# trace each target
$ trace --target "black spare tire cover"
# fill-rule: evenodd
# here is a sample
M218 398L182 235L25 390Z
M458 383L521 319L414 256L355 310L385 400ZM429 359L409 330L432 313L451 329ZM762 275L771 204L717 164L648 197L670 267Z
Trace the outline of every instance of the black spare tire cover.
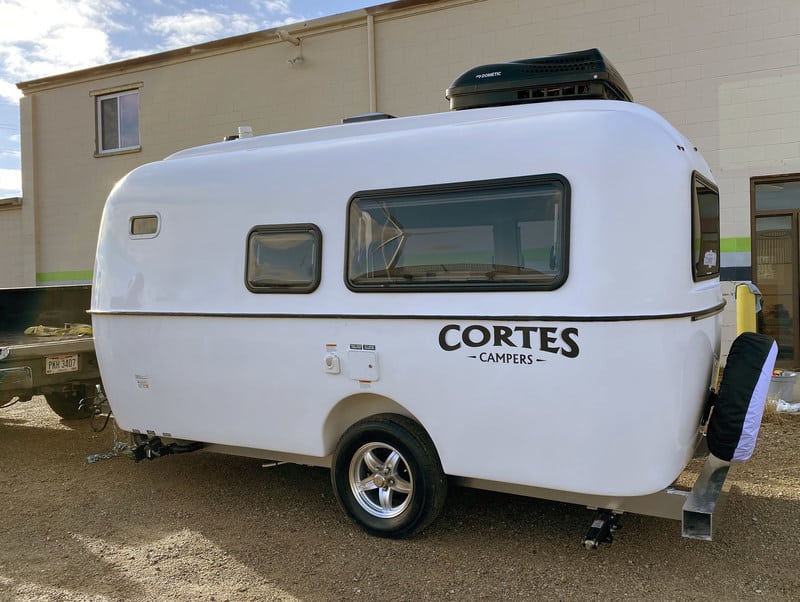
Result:
M712 454L722 460L734 462L744 462L750 458L754 450L778 349L774 339L765 335L747 332L738 336L731 346L724 371L717 401L709 421L707 432L707 443Z

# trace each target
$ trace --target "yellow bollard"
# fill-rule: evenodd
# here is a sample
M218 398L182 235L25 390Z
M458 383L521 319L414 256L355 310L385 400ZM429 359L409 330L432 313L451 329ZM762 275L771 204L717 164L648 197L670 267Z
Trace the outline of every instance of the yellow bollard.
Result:
M739 284L736 288L736 315L737 335L747 332L756 332L756 297L747 284Z

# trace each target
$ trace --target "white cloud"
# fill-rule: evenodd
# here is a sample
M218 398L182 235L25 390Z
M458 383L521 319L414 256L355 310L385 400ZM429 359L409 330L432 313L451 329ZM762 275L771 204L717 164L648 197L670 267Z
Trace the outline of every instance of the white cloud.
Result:
M186 13L154 18L147 27L148 31L164 36L164 46L171 48L188 46L199 43L258 30L259 23L246 15L213 13L203 9L197 9Z
M11 82L0 80L0 100L4 100L13 104L17 104L22 95L19 89Z
M10 24L4 31L3 39L7 42L24 41L43 37L59 27L92 26L105 31L121 30L123 26L114 19L114 15L128 13L128 8L119 0L41 0L0 0L0 17L2 21Z
M21 169L8 169L0 168L0 198L19 196L21 193Z
M270 13L291 14L290 2L287 0L264 0L253 2L253 5L258 9L263 9Z
M52 31L45 37L30 43L13 46L0 47L0 54L5 72L17 78L31 79L110 62L111 55L107 34L91 27L65 26Z
M18 162L21 156L21 152L18 150L7 150L3 149L5 150L0 150L0 160L9 158ZM20 135L16 135L12 136L9 136L8 139L16 144L19 144Z
M267 29L274 28L306 20L305 17L295 12L291 5L290 0L252 0L251 3L255 11L262 19L259 23L258 29Z
M260 29L269 29L276 28L292 24L305 19L299 19L295 17L288 17L281 20L274 20L266 21L262 23Z
M113 59L107 32L123 29L113 16L126 11L125 5L118 0L35 0L0 0L0 67L5 79L1 84L7 84L9 79L30 79L105 63ZM1 97L9 98L6 85Z

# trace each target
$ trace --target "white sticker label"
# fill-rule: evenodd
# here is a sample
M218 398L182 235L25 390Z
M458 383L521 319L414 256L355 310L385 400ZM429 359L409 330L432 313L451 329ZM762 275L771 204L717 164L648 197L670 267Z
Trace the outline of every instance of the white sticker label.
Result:
M705 253L704 258L704 265L709 268L713 268L717 266L717 254L714 250L710 250Z

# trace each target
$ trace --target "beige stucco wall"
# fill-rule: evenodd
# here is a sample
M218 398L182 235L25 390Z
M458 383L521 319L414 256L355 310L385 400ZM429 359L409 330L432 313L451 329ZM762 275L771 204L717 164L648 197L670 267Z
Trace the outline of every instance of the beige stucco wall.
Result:
M709 0L698 4L663 0L451 0L396 10L374 11L376 109L400 116L447 110L444 90L457 75L475 65L595 47L601 48L623 74L636 100L660 112L695 142L712 166L723 197L722 234L729 250L737 250L740 265L749 257L750 177L800 171L800 3L795 0ZM0 214L0 286L88 279L92 267L95 238L103 202L114 182L138 164L159 159L179 149L218 140L246 123L258 134L338 123L342 117L370 111L367 11L356 11L340 21L330 18L287 27L302 38L303 64L287 63L301 50L270 35L238 45L201 47L192 61L184 55L126 69L124 63L110 75L88 80L80 72L53 87L35 85L24 100L35 101L36 112L30 111L31 147L23 148L25 206L32 212L26 221ZM140 83L141 152L95 158L94 90ZM15 267L12 258L26 230L36 235ZM726 338L730 339L734 321L731 307L726 314Z
M19 249L23 246L22 227L22 207L15 207L7 209L0 209L0 247L0 287L7 286L21 286L24 282L23 264L15 250Z

